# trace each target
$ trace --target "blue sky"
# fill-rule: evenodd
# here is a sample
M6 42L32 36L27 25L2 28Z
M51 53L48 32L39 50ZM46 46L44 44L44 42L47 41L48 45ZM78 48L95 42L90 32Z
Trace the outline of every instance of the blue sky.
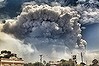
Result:
M99 24L91 24L93 25L88 25L84 31L83 29L83 38L87 41L88 45L87 44L88 49L95 50L95 49L99 49Z

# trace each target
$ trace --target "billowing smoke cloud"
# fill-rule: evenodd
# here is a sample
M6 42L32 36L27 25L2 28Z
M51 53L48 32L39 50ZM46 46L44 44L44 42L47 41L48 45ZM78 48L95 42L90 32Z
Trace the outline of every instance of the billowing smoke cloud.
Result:
M82 24L88 24L99 23L99 7L98 9L99 5L98 6L99 2L96 0L89 0L89 1L82 4L78 4L77 7L75 7L78 12L80 13L81 17L79 22Z
M5 39L6 37L5 38L0 40L0 42L3 44L0 44L2 46L0 46L2 49L5 43L5 46L7 46L6 42L7 43L9 44L10 48L12 47L11 51L16 46L17 48L15 49L17 52L19 47L19 52L23 53L23 57L24 56L24 52L27 52L25 57L29 57L33 56L35 59L35 54L43 54L45 57L45 59L56 60L54 59L66 57L66 55L70 57L67 53L71 53L69 52L76 48L74 47L84 49L85 44L86 46L86 41L82 39L81 31L80 27L80 23L79 25L78 21L80 17L80 16L73 8L67 7L56 6L52 7L47 5L39 5L41 6L35 5L29 5L25 7L24 7L21 14L18 16L16 20L6 20L6 23L4 24L3 25L1 32L5 34L5 32L8 38L10 34L11 35L16 37L14 38L10 37L9 39ZM62 57L60 54L60 52L63 55ZM10 42L11 40L15 42ZM54 58L54 55L57 55L57 57L55 56ZM2 42L2 40L4 40L3 43ZM27 55L30 54L32 55ZM15 39L16 38L18 39ZM29 44L31 45L28 45Z
M76 48L85 48L86 42L85 40L81 39L82 38L80 26L80 23L83 24L88 24L99 23L99 10L97 7L99 3L97 0L89 0L89 2L85 2L88 0L78 0L78 3L82 3L84 4L79 4L75 7L68 7L54 6L57 5L66 5L64 0L62 0L58 3L59 2L53 2L51 3L53 7L47 5L43 5L37 6L39 5L33 5L37 3L35 2L31 2L32 5L29 5L29 2L24 4L28 5L28 6L24 7L21 14L15 19L10 20L6 20L6 23L1 25L0 26L3 29L0 29L0 50L5 49L15 52L26 60L29 61L37 61L40 54L43 54L45 60L55 60L63 58L67 58L66 59L70 58L70 51L80 55L79 51L77 50L73 50ZM89 51L85 53L85 62L86 60L89 64L94 58L98 58L99 53L95 52L89 52ZM48 0L38 0L41 2L46 1L47 4L48 2ZM74 2L72 1L74 0L67 0L67 1L68 4L69 2L70 1ZM78 59L80 59L80 56L78 56ZM79 14L77 13L78 11L79 13ZM80 17L79 15L80 13ZM32 58L34 59L31 59Z

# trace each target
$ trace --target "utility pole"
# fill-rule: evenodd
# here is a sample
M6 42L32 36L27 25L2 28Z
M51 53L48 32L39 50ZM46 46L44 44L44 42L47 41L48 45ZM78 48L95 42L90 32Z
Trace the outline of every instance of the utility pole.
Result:
M81 64L80 62L81 66L86 66L84 65L88 66L83 62L83 53L81 51Z
M83 53L81 51L81 60L83 64Z
M44 55L40 55L40 61L42 64L42 58L43 60L42 56Z

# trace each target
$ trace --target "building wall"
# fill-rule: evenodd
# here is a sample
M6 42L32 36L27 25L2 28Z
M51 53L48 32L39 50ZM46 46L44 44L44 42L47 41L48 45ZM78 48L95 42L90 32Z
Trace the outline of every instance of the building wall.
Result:
M15 64L5 63L1 63L1 65L0 66L24 66L24 64Z
M0 66L24 66L24 61L19 61L11 60L13 61L9 60L0 60Z

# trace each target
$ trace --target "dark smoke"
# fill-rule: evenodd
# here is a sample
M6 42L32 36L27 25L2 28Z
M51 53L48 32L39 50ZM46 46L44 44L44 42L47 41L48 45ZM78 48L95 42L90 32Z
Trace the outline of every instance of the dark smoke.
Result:
M59 45L63 44L61 45L65 45L70 49L76 48L75 47L75 45L82 46L84 46L85 42L84 44L85 41L81 39L81 35L80 24L78 23L79 17L78 13L74 10L68 7L61 7L59 6L51 7L47 5L40 5L42 6L34 5L35 6L30 5L28 6L26 6L23 10L23 11L20 16L18 16L16 21L12 23L11 22L7 22L3 27L3 30L2 31L7 33L12 34L17 37L17 38L26 40L27 42L25 43L29 43L28 42L34 45L39 49L42 48L41 49L44 47L43 46L54 45L54 44L56 45L60 44ZM41 45L42 43L44 45ZM39 47L41 46L42 46L42 47Z

